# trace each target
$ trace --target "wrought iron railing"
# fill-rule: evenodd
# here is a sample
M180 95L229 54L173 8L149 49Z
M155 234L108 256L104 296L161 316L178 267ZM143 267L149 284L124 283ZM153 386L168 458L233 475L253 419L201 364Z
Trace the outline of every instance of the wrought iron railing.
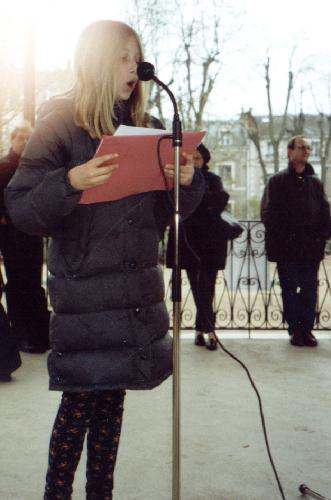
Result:
M218 273L215 292L214 308L216 315L216 329L229 330L273 330L286 329L283 313L281 293L276 264L267 261L265 250L265 231L263 223L259 221L244 220L240 221L245 229L240 237L229 243L226 269ZM329 278L331 274L331 255L326 255L319 268L318 293L314 330L331 330L331 290ZM195 313L195 307L189 283L185 271L182 271L182 304L181 329L194 329ZM166 302L170 317L172 319L171 284L171 270L165 268L164 273L166 292ZM43 283L47 289L47 270L45 264L43 272ZM0 258L0 267L2 263Z
M241 222L245 229L240 237L229 243L226 269L218 273L215 292L214 309L216 313L216 329L239 330L271 330L286 329L283 313L281 293L276 264L267 261L265 250L265 230L262 222L245 220ZM314 330L331 330L331 289L328 277L331 271L331 256L326 255L320 266L318 286L318 298ZM182 270L182 306L181 329L194 329L195 311L195 306L186 273ZM166 300L170 316L172 318L171 285L171 270L165 268Z

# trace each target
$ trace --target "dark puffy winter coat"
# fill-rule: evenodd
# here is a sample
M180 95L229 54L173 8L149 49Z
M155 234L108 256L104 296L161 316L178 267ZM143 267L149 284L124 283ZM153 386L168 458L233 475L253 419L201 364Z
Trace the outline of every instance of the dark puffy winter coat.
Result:
M67 175L68 169L86 162L93 157L99 141L92 139L85 130L75 125L72 116L72 105L68 99L55 100L40 118L15 175L7 188L5 197L8 210L13 221L19 228L28 232L51 236L48 257L50 299L53 309L50 332L52 350L48 359L51 389L71 391L121 389L149 389L161 383L172 371L172 345L168 330L168 316L164 301L164 288L162 271L158 265L158 246L162 232L170 217L171 209L165 192L149 192L114 201L86 205L78 204L81 193L71 187ZM197 172L191 186L181 189L183 214L189 214L201 199L203 188L203 181Z
M312 166L307 163L304 172L298 176L290 163L288 168L278 173L270 178L264 192L261 204L261 218L265 225L266 231L266 248L268 259L272 261L319 261L323 258L326 239L330 237L330 208L324 190L322 182L316 177Z
M223 189L221 178L208 170L208 167L204 166L201 170L205 180L205 192L201 202L192 215L191 215L184 221L180 230L179 248L180 250L180 268L185 269L201 267L207 269L225 269L227 250L227 239L226 239L220 223L220 214L225 208L230 196ZM174 263L174 250L173 229L170 227L167 249L166 262L168 267L173 267Z

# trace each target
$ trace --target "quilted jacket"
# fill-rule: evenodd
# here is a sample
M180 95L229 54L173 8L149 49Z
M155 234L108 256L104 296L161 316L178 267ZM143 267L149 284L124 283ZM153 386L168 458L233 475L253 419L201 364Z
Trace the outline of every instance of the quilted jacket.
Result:
M165 227L171 218L172 211L166 191L148 192L113 201L86 205L78 204L82 193L71 187L67 177L68 169L92 159L99 142L73 123L72 103L67 99L58 99L45 107L37 122L36 128L26 148L18 169L6 190L5 200L11 219L18 228L29 233L50 236L48 259L50 300L53 310L50 329L51 349L48 360L51 389L69 391L124 389L150 389L159 384L172 373L172 344L168 329L168 315L164 301L164 288L162 271L158 264L158 246ZM199 172L195 172L191 187L181 187L182 215L188 216L201 200L204 184ZM130 120L121 118L119 122L130 124Z

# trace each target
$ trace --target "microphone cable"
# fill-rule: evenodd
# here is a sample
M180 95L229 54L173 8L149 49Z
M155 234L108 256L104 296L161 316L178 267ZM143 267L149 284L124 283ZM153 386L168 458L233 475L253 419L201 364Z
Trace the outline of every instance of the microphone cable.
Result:
M162 175L166 193L167 193L168 201L171 208L174 212L174 203L171 194L170 195L171 190L169 186L168 180L165 175L162 162L161 155L161 144L162 140L172 140L173 136L169 134L170 135L164 135L160 137L157 143L157 151L158 163L161 174ZM193 249L189 242L186 234L185 227L179 213L179 232L182 236L185 243L189 251L193 257L197 262L197 266L200 262L200 258Z
M275 477L282 500L286 500L283 488L271 453L263 409L262 400L258 390L250 373L245 364L225 347L219 339L215 332L214 332L217 342L225 353L238 363L243 368L258 399L259 410L265 443L269 460ZM164 180L165 187L171 207L174 207L172 198L171 198L169 186L168 182L163 170L160 151L161 143L162 139L172 139L172 135L165 135L160 138L157 144L157 151L159 167ZM197 259L200 260L188 243L185 232L184 225L181 223L182 228L184 232L184 239L189 248Z
M238 358L225 347L219 339L215 332L214 332L217 342L223 351L241 366L244 370L257 397L259 406L259 410L263 432L264 438L269 459L278 487L282 500L286 500L285 494L280 480L278 474L271 452L268 438L263 409L262 400L258 390L250 373L246 365Z

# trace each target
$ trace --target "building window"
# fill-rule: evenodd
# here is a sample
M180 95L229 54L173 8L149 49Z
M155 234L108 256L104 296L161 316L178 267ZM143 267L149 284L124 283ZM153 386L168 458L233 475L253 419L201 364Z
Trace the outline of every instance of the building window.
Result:
M319 157L319 141L317 140L313 140L311 143L311 156L317 158L315 157Z
M234 168L232 164L224 164L220 166L220 175L222 179L223 184L227 186L229 186L233 184L234 180Z
M268 141L267 144L267 150L266 154L269 159L273 157L274 153L273 146L271 141Z
M230 146L232 142L231 140L231 136L229 132L222 132L221 135L220 142L222 146Z

